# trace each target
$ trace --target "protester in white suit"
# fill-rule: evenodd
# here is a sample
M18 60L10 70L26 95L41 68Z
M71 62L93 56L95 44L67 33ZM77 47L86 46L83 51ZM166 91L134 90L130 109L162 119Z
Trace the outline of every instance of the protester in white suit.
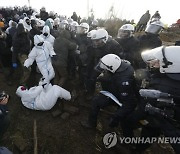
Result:
M37 110L50 110L56 103L58 99L59 98L67 100L69 100L71 99L71 95L70 92L60 87L60 86L48 84L46 85L47 84L40 85L39 83L39 86L36 86L29 89L29 90L27 89L23 86L19 86L16 91L16 94L20 97L21 97L22 104L26 107L30 109Z
M27 17L24 18L22 24L23 22L24 27L28 32L32 29L31 24L31 20Z
M33 64L33 63L35 59L39 70L43 77L44 79L45 77L46 82L50 82L50 80L54 78L55 74L51 61L51 57L55 56L56 55L52 46L49 42L45 41L44 40L40 35L35 35L34 38L34 45L35 45L31 51L28 56L28 59L24 62L24 66L28 68L30 66Z
M55 41L54 35L53 37L50 33L50 29L49 26L45 25L43 28L43 31L41 35L40 35L44 40L48 42L53 46L54 44L54 39Z

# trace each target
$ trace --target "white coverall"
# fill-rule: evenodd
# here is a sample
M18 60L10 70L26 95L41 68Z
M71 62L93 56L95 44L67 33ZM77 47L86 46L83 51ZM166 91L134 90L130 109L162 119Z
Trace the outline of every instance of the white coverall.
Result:
M56 55L52 46L49 42L45 41L44 40L40 35L35 35L34 38L34 43L35 45L31 51L28 56L28 59L24 62L24 66L27 67L27 68L33 64L33 63L35 59L40 72L47 82L51 82L49 81L54 78L55 74L54 69L51 62L51 56L52 58L55 54ZM38 46L37 44L41 42L44 42L42 46Z
M29 89L23 90L22 91L22 86L19 86L16 91L16 94L20 97L21 97L22 104L26 107L30 109L37 110L50 110L56 103L58 98L64 98L65 100L69 100L71 99L71 95L70 92L60 87L60 86L48 84L46 88L44 88L41 86L37 86L33 87L28 90Z
M43 27L43 31L41 35L40 35L44 40L48 42L49 42L53 47L54 43L55 38L50 34L50 30L49 26L46 25ZM46 33L49 35L46 36L42 34Z

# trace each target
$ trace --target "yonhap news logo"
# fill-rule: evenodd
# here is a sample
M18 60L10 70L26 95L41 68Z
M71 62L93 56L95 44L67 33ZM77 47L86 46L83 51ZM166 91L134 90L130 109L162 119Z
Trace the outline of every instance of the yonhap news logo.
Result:
M180 137L117 137L117 134L114 132L110 132L112 133L107 133L103 138L103 142L105 146L105 148L110 148L116 145L118 141L119 144L144 144L149 143L147 144L152 144L156 142L156 143L173 144L180 144Z
M110 132L112 133L107 133L103 138L103 142L106 148L110 148L116 145L117 141L117 136L115 132Z

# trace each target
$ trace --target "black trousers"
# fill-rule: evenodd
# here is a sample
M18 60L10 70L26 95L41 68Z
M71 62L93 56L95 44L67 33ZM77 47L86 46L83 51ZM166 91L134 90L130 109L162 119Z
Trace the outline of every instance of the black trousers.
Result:
M104 95L100 94L97 96L95 96L92 102L92 106L89 116L88 120L89 122L92 126L96 126L97 124L97 119L100 109L102 109L110 105L117 105L117 110L114 114L112 118L113 123L119 123L119 122L124 120L127 116L128 115L133 111L136 105L134 104L136 103L132 104L131 103L133 102L129 102L125 104L124 104L121 102L123 104L122 107L120 107L110 98Z
M5 116L1 118L0 119L0 142L1 140L3 136L3 135L7 129L9 125L10 121L10 119L8 115Z

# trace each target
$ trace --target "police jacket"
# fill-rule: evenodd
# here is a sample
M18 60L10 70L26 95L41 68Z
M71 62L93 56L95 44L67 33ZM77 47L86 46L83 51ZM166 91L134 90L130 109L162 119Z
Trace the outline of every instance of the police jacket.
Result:
M140 42L140 51L151 49L158 47L162 45L162 42L158 34L155 34L147 33L145 34L138 37L138 38Z
M17 57L14 57L18 54L24 54L28 55L30 50L30 40L29 35L27 31L24 31L24 27L23 29L20 25L18 30L18 27L17 30L13 37L12 45L13 47L13 62L17 61L14 59Z
M121 66L119 68L115 73L111 73L107 74L103 77L100 79L99 79L101 83L102 87L102 89L110 92L115 96L117 97L119 101L123 103L134 104L135 102L135 85L134 74L134 70L130 63L128 61L122 60Z
M174 118L179 121L180 121L180 106L179 108L180 102L180 75L178 74L171 74L159 73L160 72L152 74L152 75L150 79L150 85L149 83L150 89L154 89L158 90L162 92L168 93L174 96L175 96L173 100L175 104L175 106L173 106L169 107L170 111L172 109L174 112Z
M131 64L133 64L140 46L139 41L138 39L132 36L128 38L116 38L116 41L122 46L123 50L123 54L121 56L122 59L125 59L131 62Z
M151 75L150 82L150 87L161 91L164 92L174 95L180 96L180 78L178 81L179 74L172 74L159 73L155 73ZM177 75L177 79L175 79L175 76Z
M121 57L120 54L121 53L123 52L123 49L121 45L115 40L111 38L109 38L105 45L101 47L95 48L94 47L91 54L88 58L88 62L92 64L92 62L95 66L98 63L101 58L107 54L115 54Z

